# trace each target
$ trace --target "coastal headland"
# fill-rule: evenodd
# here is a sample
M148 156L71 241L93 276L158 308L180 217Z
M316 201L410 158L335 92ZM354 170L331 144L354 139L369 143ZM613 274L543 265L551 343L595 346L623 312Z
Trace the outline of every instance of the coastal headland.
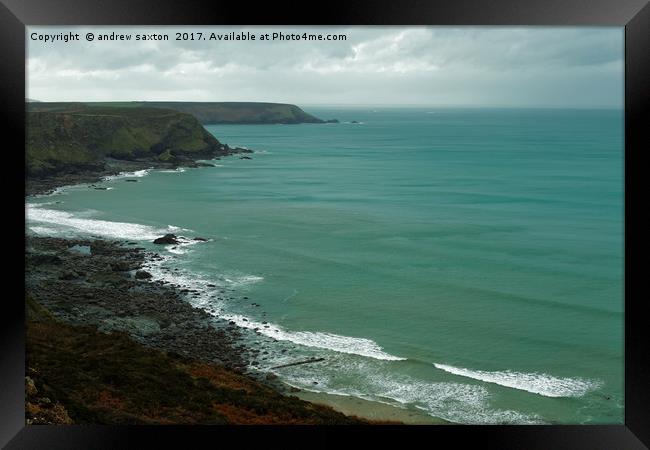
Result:
M151 168L197 167L207 163L196 162L241 153L253 153L250 149L235 147L220 142L203 128L202 124L210 123L273 124L331 123L337 120L324 121L308 114L295 105L267 103L225 102L120 102L92 103L58 102L54 103L29 101L27 105L26 168L26 191L28 195L48 192L59 186L95 182L108 175Z

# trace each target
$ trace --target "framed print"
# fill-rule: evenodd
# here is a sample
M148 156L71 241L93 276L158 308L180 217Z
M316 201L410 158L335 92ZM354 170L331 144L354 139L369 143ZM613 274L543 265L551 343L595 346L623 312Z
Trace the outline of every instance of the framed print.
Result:
M644 221L636 216L648 97L648 9L647 2L453 2L337 2L320 5L318 15L304 6L235 4L224 2L56 2L2 0L2 89L5 148L6 219L25 239L6 239L20 264L8 258L7 294L2 357L2 444L10 448L116 448L228 440L306 446L356 439L401 442L405 439L503 449L642 449L648 446L647 333L642 312L645 296L638 272Z

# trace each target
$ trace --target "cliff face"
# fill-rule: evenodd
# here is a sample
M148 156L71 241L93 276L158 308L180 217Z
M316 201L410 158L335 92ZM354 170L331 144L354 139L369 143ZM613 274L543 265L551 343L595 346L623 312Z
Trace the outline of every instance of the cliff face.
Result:
M177 111L153 108L100 107L69 103L65 104L45 104L39 109L29 108L27 113L26 164L28 176L39 177L80 170L100 170L106 157L122 160L145 160L167 162L202 159L228 154L228 149L203 128L195 118L188 114Z
M307 113L297 106L289 104L246 102L145 102L140 105L173 109L182 112L191 114L204 124L287 124L310 123L324 123L324 121Z

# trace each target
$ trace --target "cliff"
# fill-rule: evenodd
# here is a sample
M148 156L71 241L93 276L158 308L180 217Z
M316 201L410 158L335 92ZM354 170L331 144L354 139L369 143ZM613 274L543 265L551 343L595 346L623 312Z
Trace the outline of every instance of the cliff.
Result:
M41 104L38 109L28 108L27 116L26 157L26 167L29 177L40 177L78 170L100 170L104 165L104 158L108 157L120 160L145 160L166 162L212 158L216 156L228 154L227 148L205 130L195 118L188 114L177 111L153 108L133 108L90 106L82 104Z
M109 108L164 108L192 115L202 124L289 124L312 123L328 123L337 122L337 120L323 120L307 113L297 106L290 104L254 102L117 102L95 103L55 103L40 102L27 105L31 111L47 111L64 109L74 105L85 105L89 107Z
M197 118L202 124L288 124L311 123L322 123L326 122L307 113L297 106L289 104L246 102L145 102L140 105L167 108L190 114Z

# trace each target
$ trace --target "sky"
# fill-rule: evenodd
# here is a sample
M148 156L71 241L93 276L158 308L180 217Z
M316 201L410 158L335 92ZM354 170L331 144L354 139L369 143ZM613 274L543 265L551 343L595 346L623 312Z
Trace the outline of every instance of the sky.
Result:
M41 101L254 101L289 103L300 105L363 105L505 107L622 107L624 90L624 29L620 27L377 27L149 27L27 27L27 97ZM261 35L284 34L345 35L346 40L260 40ZM256 41L228 41L208 38L233 33L254 33ZM113 33L132 35L132 41L99 41L98 35ZM78 32L80 40L45 42L44 37ZM134 41L136 35L169 35L169 41ZM177 32L195 33L195 40L175 40ZM89 31L95 37L92 42L85 38ZM197 39L199 31L205 39Z

